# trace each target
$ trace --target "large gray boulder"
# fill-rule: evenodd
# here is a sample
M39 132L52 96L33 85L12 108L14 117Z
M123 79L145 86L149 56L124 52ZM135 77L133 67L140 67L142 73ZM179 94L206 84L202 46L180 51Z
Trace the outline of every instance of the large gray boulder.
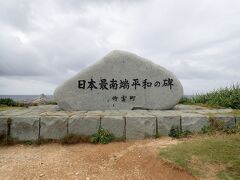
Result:
M160 110L173 108L180 100L183 94L183 88L181 84L174 74L162 67L134 54L123 51L115 50L106 55L104 58L97 63L87 68L65 82L56 89L54 93L54 97L61 109L66 110L106 110L121 109L125 110L136 109L158 109Z

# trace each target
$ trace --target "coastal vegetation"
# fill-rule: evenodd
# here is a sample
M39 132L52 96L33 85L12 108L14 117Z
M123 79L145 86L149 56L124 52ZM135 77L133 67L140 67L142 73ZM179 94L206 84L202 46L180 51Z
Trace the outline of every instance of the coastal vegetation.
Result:
M183 104L193 104L206 106L213 107L223 107L235 109L240 109L240 85L238 84L233 84L231 86L214 90L205 94L198 94L194 96L190 97L185 97L181 99L180 103Z
M96 132L98 133L93 134L90 139L90 142L95 143L107 144L114 140L114 135L112 133L105 129L101 128Z
M10 98L1 98L0 101L0 105L12 106L16 106L17 104L17 102Z
M21 107L36 106L40 104L43 105L54 105L58 104L56 102L52 100L48 100L43 102L30 102L32 101L26 102L22 102L16 101L10 98L0 98L0 111L11 109L13 107Z
M31 105L35 105L37 104L26 103L18 102L10 98L0 98L0 111L2 110L6 110L11 108L12 107L27 107Z
M228 179L236 179L240 177L240 158L239 154L240 150L240 121L236 124L235 128L224 128L224 122L220 121L216 121L210 118L210 122L208 126L204 126L200 133L184 132L175 127L171 128L169 135L174 138L183 138L181 143L174 145L168 147L160 150L160 156L164 159L173 163L179 167L184 169L193 175L198 178L205 178Z
M223 133L225 134L211 134L213 135L205 134L192 136L190 141L189 139L178 144L170 146L160 150L160 156L164 159L168 161L172 162L179 167L186 170L196 177L201 178L212 178L214 177L218 179L236 179L240 177L240 158L239 154L240 150L240 133L229 134Z

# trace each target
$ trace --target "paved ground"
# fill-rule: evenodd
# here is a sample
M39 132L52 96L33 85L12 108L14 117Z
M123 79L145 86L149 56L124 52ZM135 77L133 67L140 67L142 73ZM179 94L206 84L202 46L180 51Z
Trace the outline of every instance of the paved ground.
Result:
M76 115L81 116L86 115L86 116L90 115L103 116L112 116L135 115L139 115L139 116L148 114L149 115L162 115L166 116L177 115L182 116L180 115L189 114L190 117L193 114L200 114L204 115L209 114L223 114L232 112L232 109L211 109L204 107L193 105L185 105L179 104L174 107L174 109L170 110L117 110L95 111L60 111L57 105L47 105L31 106L28 108L14 108L9 110L1 111L0 112L0 116L27 116L31 115L54 116L66 116L64 115L71 116Z
M0 147L0 179L86 179L145 179L182 179L186 180L191 179L196 179L184 171L177 168L172 165L161 160L158 155L159 148L163 148L169 145L178 143L180 141L165 137L167 138L163 138L150 140L133 141L112 143L107 145L103 145L81 144L64 146L59 144L50 144L38 146L32 146L20 145Z

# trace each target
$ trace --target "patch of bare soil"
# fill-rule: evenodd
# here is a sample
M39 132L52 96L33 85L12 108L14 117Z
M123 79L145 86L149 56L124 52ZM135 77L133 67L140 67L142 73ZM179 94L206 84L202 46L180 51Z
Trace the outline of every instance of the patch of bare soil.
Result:
M178 143L178 140L173 140L170 138L159 138L161 139L121 142L117 142L104 145L81 144L73 145L48 144L39 146L32 146L20 145L0 147L0 179L82 179L86 180L95 179L112 179L159 179L179 179L188 180L196 179L184 171L177 168L170 164L165 162L159 158L159 148L163 148L169 145Z

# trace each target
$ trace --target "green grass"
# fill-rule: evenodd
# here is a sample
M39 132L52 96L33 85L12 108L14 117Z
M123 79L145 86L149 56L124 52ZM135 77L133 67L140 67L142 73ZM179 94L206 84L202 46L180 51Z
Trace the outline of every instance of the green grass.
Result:
M4 111L14 109L18 109L23 107L10 106L2 105L1 105L0 106L0 111Z
M232 110L234 111L227 113L229 114L237 116L240 116L240 110Z
M212 107L216 108L220 107L224 107L236 109L240 109L240 85L238 84L223 88L216 90L212 90L214 91L204 94L197 94L196 96L189 98L185 97L181 99L180 103L183 104L189 104L204 105L208 107Z
M96 133L91 136L90 141L90 142L95 143L107 144L113 141L115 138L113 134L107 130L102 128L100 128Z
M17 102L10 98L0 98L0 106L4 106L15 107L24 107L29 106L29 105L25 103ZM34 103L33 105L35 105Z
M179 144L170 146L160 151L160 156L165 159L169 160L173 162L177 165L185 169L192 174L197 177L207 177L209 174L214 172L216 177L223 179L235 179L240 178L240 134L239 133L235 134L228 135L224 134L221 134L209 136L210 135L200 135L193 137L193 139ZM210 166L214 168L212 171L206 168Z

